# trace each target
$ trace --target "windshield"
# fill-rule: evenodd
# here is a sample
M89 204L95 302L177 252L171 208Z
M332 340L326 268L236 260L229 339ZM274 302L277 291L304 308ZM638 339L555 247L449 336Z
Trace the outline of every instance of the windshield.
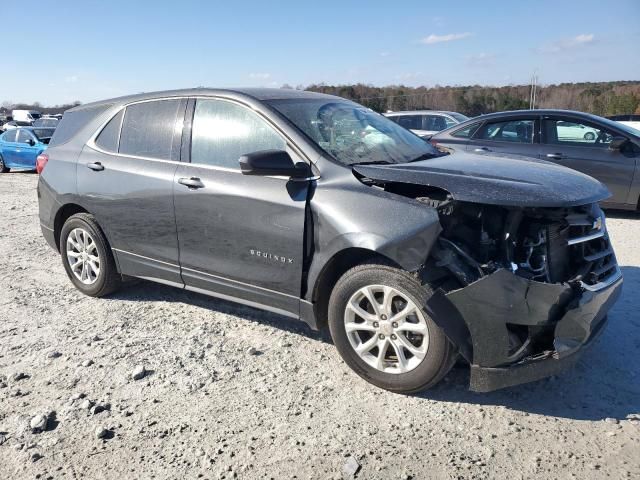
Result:
M53 127L57 126L58 120L53 118L40 118L33 122L33 126L42 127Z
M32 129L32 131L39 140L42 140L51 138L54 132L54 128L36 128Z
M462 114L454 112L451 112L450 115L454 118L461 123L465 121L470 119L470 117L468 117Z
M41 113L35 112L30 112L29 115L33 120L41 118Z
M405 163L418 159L430 158L442 155L438 150L417 136L383 116L353 102L336 99L275 99L266 102L282 114L333 158L345 165L352 165L364 163Z

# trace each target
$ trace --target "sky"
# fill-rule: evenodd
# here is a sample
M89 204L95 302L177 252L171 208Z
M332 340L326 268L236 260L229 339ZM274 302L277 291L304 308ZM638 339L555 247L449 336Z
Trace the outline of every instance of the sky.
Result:
M33 0L29 2L4 1L0 13L2 36L0 71L0 101L37 102L48 105L77 101L86 102L134 93L197 86L215 87L266 86L364 83L379 86L399 84L410 86L527 84L535 70L542 84L591 81L640 80L640 0L520 1L369 1L203 1L181 0L177 2L137 0L119 1Z

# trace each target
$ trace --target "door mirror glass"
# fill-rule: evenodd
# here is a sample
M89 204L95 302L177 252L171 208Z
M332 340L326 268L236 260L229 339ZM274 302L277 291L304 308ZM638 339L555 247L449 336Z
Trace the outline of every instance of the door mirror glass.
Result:
M614 136L616 137L613 137L608 147L612 150L621 150L628 141L627 138L619 136Z
M239 160L240 167L243 174L248 175L275 176L285 176L293 178L303 178L309 176L309 166L301 162L295 165L288 152L281 150L265 150L243 155Z

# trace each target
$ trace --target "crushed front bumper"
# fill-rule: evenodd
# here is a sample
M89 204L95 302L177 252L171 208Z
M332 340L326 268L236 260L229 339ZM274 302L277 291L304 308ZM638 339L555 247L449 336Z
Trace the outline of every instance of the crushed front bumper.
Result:
M603 329L607 319L607 313L620 295L622 287L622 276L618 275L605 287L598 290L583 289L579 291L566 284L548 284L525 279L503 269L484 277L466 287L446 293L438 290L429 301L427 307L435 321L441 326L471 364L470 390L485 392L537 380L557 373L572 366ZM544 331L548 335L551 329L554 337L542 351L532 351L523 358L513 360L510 355L509 328L528 328L533 337Z

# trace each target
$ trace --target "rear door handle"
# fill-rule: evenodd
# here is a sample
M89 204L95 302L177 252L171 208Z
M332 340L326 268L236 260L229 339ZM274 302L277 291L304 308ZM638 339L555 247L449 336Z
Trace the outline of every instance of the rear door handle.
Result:
M491 152L491 150L487 147L479 147L474 149L474 152L478 153L482 153Z
M102 171L104 170L104 166L99 162L91 162L93 163L88 163L86 166L90 169L96 171Z
M558 160L566 158L566 157L564 154L560 153L550 153L545 156L548 158Z
M195 189L204 188L205 186L203 182L197 177L192 177L188 178L184 177L178 179L178 183L182 185L184 185L191 189Z

